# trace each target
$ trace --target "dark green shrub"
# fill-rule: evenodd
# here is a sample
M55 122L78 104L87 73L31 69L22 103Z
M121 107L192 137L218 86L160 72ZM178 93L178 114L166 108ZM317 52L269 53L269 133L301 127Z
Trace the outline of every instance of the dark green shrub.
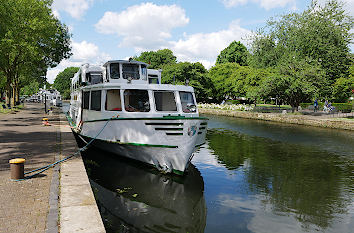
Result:
M344 113L348 113L351 112L352 108L353 108L352 104L348 103L333 103L332 106L334 106L337 111L340 111Z
M235 104L236 105L241 103L240 100L228 100L227 99L226 104Z
M300 107L303 109L309 109L313 110L314 106L314 103L300 103ZM318 105L318 109L321 110L323 109L324 105L324 103L319 102Z

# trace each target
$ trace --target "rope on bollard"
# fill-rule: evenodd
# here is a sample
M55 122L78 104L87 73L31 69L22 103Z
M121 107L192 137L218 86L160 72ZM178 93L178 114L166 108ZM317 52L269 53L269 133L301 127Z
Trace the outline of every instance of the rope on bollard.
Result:
M32 175L24 177L23 179L19 179L13 180L11 181L21 181L33 178L35 176L42 173L52 167L69 159L86 150L90 144L92 144L94 140L96 140L99 135L100 135L107 125L109 123L110 119L109 118L103 127L96 136L89 141L86 145L73 154L55 162L51 164L36 169L23 173L26 174L24 175L34 173Z

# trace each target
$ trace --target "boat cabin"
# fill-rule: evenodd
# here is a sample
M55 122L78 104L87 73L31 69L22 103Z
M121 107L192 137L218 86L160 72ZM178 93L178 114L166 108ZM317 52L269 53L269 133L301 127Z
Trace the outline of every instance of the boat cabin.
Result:
M161 84L161 70L147 69L148 64L137 61L112 60L105 63L103 67L84 64L72 79L71 102L72 113L71 114L73 119L78 118L84 121L89 120L94 120L99 118L124 117L153 117L176 116L197 116L197 111L195 97L193 88L189 86L165 84Z

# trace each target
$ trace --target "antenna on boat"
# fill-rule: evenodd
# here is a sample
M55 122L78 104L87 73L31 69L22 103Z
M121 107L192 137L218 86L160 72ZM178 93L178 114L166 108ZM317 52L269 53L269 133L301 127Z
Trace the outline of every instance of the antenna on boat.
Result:
M185 84L187 87L190 81L188 78L185 80Z
M173 75L173 85L175 85L175 75Z

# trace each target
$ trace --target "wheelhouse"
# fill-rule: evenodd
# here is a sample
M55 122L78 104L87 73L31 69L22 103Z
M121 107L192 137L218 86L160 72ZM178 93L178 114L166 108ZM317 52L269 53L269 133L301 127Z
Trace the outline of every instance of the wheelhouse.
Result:
M145 63L137 61L129 61L116 60L106 62L103 67L97 66L83 65L72 80L71 100L73 115L78 117L84 121L89 120L117 117L137 118L146 117L154 117L177 116L193 117L198 115L193 87L187 86L179 86L167 84L161 85L161 70L147 69L148 65Z

